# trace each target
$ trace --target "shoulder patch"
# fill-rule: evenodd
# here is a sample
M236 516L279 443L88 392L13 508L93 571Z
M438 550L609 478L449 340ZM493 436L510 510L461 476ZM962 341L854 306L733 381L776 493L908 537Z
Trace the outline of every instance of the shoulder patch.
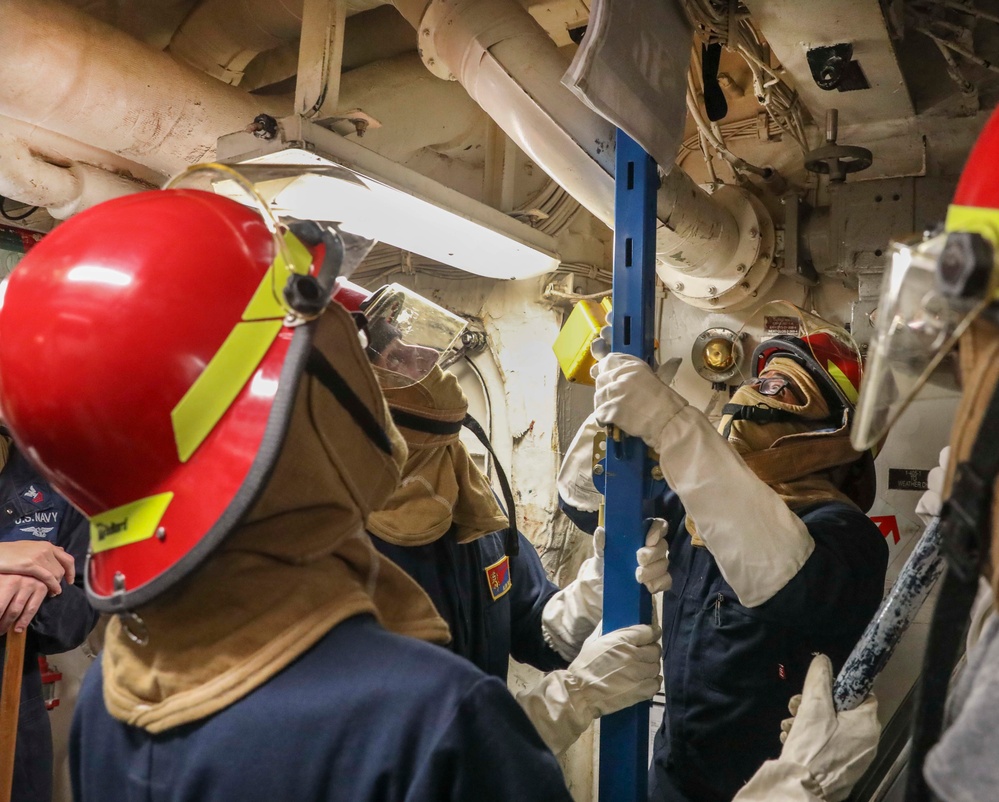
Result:
M512 579L509 568L509 559L505 554L500 560L484 569L490 593L494 602L506 594L512 588Z
M42 503L45 499L45 495L32 484L22 493L23 497L27 499L28 501L37 505Z

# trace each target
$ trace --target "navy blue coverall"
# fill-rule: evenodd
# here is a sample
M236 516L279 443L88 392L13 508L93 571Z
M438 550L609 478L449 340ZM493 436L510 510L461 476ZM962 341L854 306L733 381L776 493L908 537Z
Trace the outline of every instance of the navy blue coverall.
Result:
M379 551L398 565L427 592L441 616L447 621L452 633L451 651L468 659L484 671L505 681L510 657L544 671L567 668L568 663L544 642L541 625L543 608L558 589L549 579L533 545L520 532L518 554L507 557L505 550L506 531L493 533L463 545L454 541L453 528L439 539L424 546L396 546L372 535L372 541Z
M820 502L797 511L815 542L815 549L797 574L769 600L753 609L742 606L707 548L693 546L680 499L669 489L658 504L657 515L669 521L668 543L672 586L663 596L663 635L666 712L656 735L649 781L649 799L673 802L728 802L764 761L779 756L780 721L788 716L789 697L801 692L810 661L815 652L827 653L838 671L883 598L888 549L879 528L856 507L842 502ZM595 516L559 504L581 529L595 526Z
M76 560L76 581L68 587L64 581L61 595L45 599L28 627L23 672L12 794L15 802L52 802L53 751L50 725L44 703L38 661L39 654L50 655L68 651L80 645L96 624L98 616L88 603L83 586L84 564L89 538L88 521L45 482L21 454L12 446L10 456L0 475L0 542L24 540L46 540L64 549ZM6 636L0 638L0 668L3 664Z
M295 662L239 701L206 719L154 735L114 720L104 708L100 667L95 665L84 681L73 723L70 757L75 802L445 802L571 802L558 765L503 683L437 646L385 632L370 616L360 615L342 622Z

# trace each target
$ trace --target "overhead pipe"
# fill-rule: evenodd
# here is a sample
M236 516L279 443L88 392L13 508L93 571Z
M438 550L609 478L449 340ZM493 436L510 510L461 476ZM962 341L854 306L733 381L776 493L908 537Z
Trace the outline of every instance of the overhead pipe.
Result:
M521 149L600 220L613 228L614 127L575 98L560 82L570 63L539 24L514 0L454 0L429 3L425 0L394 0L395 9L417 30L423 60L438 77L457 79L470 95ZM267 0L205 0L192 12L171 43L170 50L218 78L229 79L254 56L298 37L303 0L287 0L276 4ZM677 167L664 180L658 198L658 215L662 223L657 236L657 255L691 276L714 274L718 264L728 263L738 247L739 225L729 208L705 193ZM341 88L344 109L355 104L360 81L350 82L354 70L345 74Z
M293 77L297 63L297 46L301 34L304 0L202 0L183 22L170 41L168 49L172 55L225 82L235 85L245 85L244 75L257 86L262 86L256 65L248 76L251 62L261 54L283 48L288 52L274 54L276 60L287 65L281 78ZM345 69L369 63L379 56L394 56L413 49L415 43L411 30L386 6L391 17L377 13L357 16L359 12L374 9L385 0L346 0L346 15L354 21L347 23L343 62ZM399 36L399 25L410 33L406 40Z
M360 141L354 133L348 137L392 160L404 163L424 148L463 146L471 143L473 136L481 133L488 120L482 110L459 85L440 81L428 73L417 55L411 51L403 55L374 62L344 74L340 84L340 109L361 109L381 123L379 128L368 128Z
M614 168L614 128L560 84L570 63L539 24L514 0L391 0L397 9L417 31L421 54L427 67L441 78L457 80L523 151L599 219L613 228ZM658 195L657 258L672 266L670 270L698 285L694 297L685 297L680 281L672 287L681 298L709 308L736 308L772 280L772 228L763 206L737 188L727 188L724 197L708 195L676 166L663 180Z
M78 212L109 199L145 190L148 186L84 163L73 162L66 166L55 165L34 154L23 141L0 136L0 195L33 206L46 208L50 215L57 219L65 219Z
M358 13L350 16L350 4L348 4L348 15L345 25L343 48L341 82L350 72L384 59L388 59L414 51L416 42L415 33L410 25L389 5L384 5L362 14ZM275 84L295 76L298 68L298 40L296 32L296 40L285 43L280 47L261 52L246 66L240 86L250 91Z
M417 31L421 55L433 74L460 82L468 93L525 153L606 225L613 227L614 127L578 100L559 82L570 64L534 18L514 0L393 0L393 5ZM764 206L741 188L725 187L710 197L677 167L663 179L657 200L657 255L660 275L680 299L705 308L732 309L748 303L776 277L771 265L774 249L774 230ZM206 69L238 52L244 55L271 43L251 32L253 27L287 36L298 0L281 7L251 0L246 24L230 25L231 14L240 13L234 0L207 0L197 12L202 28L207 20L223 18L234 42L223 48L218 42L210 63L198 62Z
M198 5L183 22L170 41L167 52L227 84L238 85L249 62L259 54L298 39L301 33L304 0L285 0L281 3L270 0L206 0Z
M213 157L217 137L245 128L261 112L281 116L289 110L289 101L255 97L199 72L105 24L53 0L0 0L0 114L39 126L130 159L165 175Z
M53 131L0 114L0 139L15 139L30 144L30 148L50 163L59 165L80 162L150 185L157 185L163 181L164 175L134 161L121 157L99 147L92 146Z
M352 15L346 26L345 58L358 56L359 40L380 39L368 47L389 49L370 51L386 55L342 74L338 102L341 110L361 109L381 123L379 128L369 128L365 134L364 145L394 160L404 162L421 149L466 140L475 126L486 121L482 111L459 86L442 83L429 74L413 51L415 40L412 29L387 5L385 14ZM261 54L297 42L301 32L303 0L204 0L187 18L170 43L169 52L222 81L237 84L249 62ZM391 26L391 38L385 43L384 31L376 33L372 26L389 24L393 19L409 33L408 45L397 26ZM347 0L348 15L374 4ZM292 76L297 66L297 56L285 67Z

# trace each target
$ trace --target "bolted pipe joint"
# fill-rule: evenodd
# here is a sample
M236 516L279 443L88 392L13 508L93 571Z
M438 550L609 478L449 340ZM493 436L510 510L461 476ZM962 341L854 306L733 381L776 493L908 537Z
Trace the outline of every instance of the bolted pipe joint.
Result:
M737 310L751 305L772 286L778 274L773 265L776 242L775 228L769 213L761 201L747 190L724 184L708 198L727 215L697 218L698 207L691 205L681 209L690 220L688 227L670 230L665 223L657 230L657 275L677 298L693 306L712 311ZM696 260L690 259L688 242L693 241L703 246L702 256ZM712 245L716 248L717 261L708 258ZM688 255L684 262L679 257L685 256L684 247ZM660 218L664 208L660 202Z

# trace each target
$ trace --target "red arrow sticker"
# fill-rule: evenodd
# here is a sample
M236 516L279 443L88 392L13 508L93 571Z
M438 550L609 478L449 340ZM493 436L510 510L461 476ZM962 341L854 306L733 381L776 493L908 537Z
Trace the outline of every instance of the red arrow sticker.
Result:
M872 516L871 519L878 527L882 534L885 538L892 537L895 544L900 543L900 531L896 516Z

